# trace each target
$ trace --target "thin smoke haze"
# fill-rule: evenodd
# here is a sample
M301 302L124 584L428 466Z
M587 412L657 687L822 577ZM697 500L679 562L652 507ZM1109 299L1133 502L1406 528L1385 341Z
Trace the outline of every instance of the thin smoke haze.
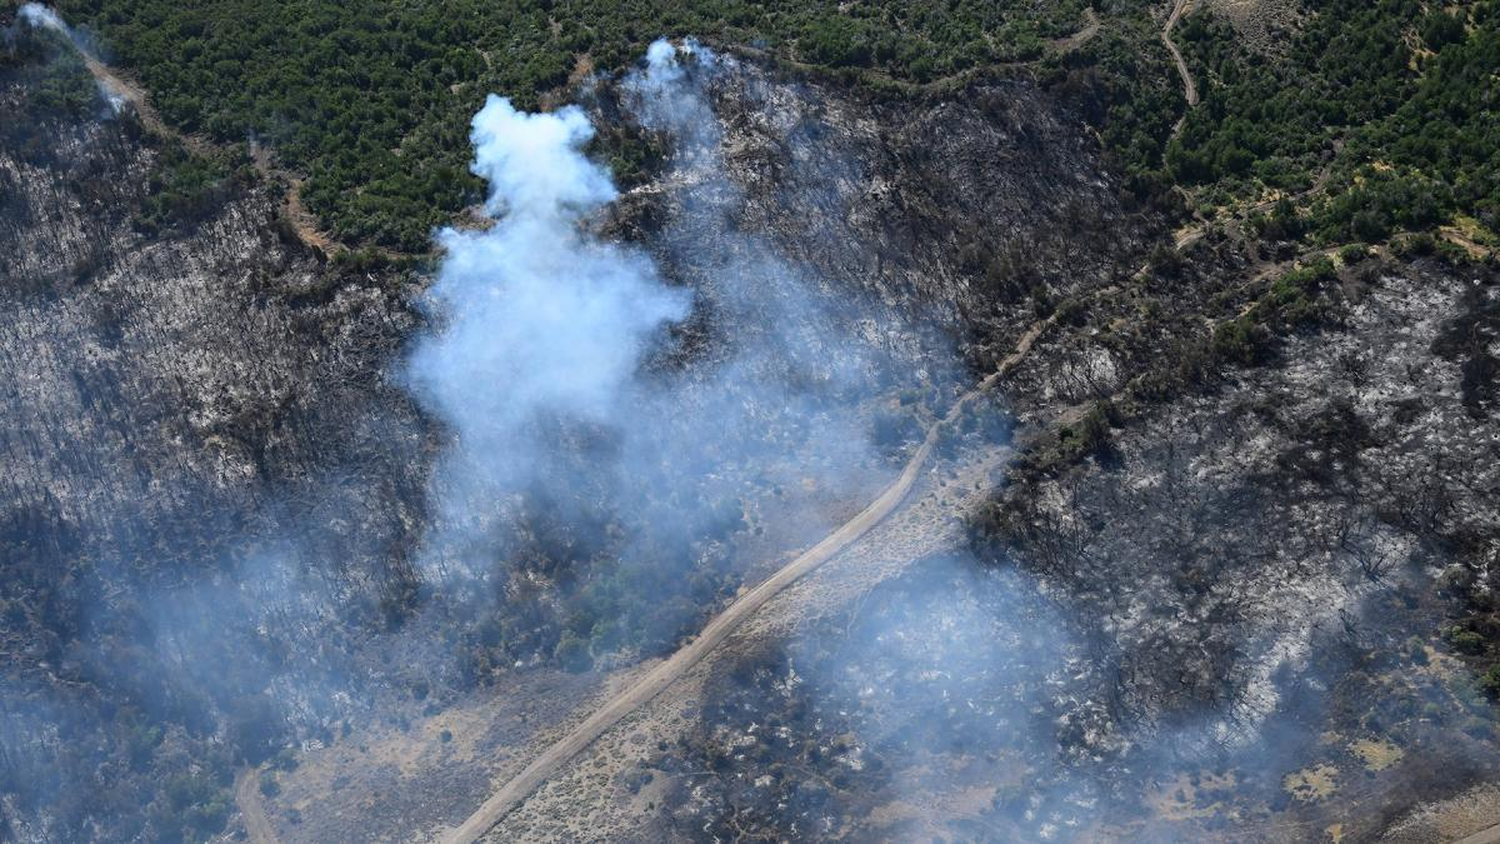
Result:
M52 29L71 37L71 30L53 10L39 3L25 3L18 10L18 18L34 27Z
M73 29L52 9L42 4L32 2L21 5L17 11L17 25L24 23L36 29L46 29L57 33L65 38L71 45L82 53L86 53L87 39L83 38ZM128 99L122 91L103 79L95 79L95 85L99 95L107 107L110 115L119 114L126 106Z

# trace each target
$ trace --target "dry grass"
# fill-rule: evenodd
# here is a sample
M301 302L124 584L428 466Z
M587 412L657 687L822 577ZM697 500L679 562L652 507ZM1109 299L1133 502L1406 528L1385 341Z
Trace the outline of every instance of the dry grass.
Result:
M1281 54L1290 43L1290 35L1301 26L1301 15L1296 0L1203 0L1204 6L1228 20L1250 48L1264 54Z
M1335 794L1339 788L1338 778L1340 772L1335 766L1325 763L1298 770L1287 775L1283 780L1283 787L1291 796L1300 801L1309 803L1323 800Z

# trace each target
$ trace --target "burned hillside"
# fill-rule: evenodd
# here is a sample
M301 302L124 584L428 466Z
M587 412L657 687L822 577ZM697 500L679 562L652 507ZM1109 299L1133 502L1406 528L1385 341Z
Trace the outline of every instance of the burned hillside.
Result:
M489 92L469 122L470 174L443 183L448 210L426 253L333 238L302 202L318 174L292 173L270 139L177 127L51 10L29 3L1 33L0 169L0 814L0 836L20 840L679 840L921 837L948 840L1435 840L1500 824L1496 573L1500 274L1479 216L1412 231L1345 219L1350 193L1390 186L1334 154L1297 158L1323 169L1245 200L1241 183L1195 188L1130 158L1106 73L1143 19L1099 19L1037 58L915 84L826 71L758 48L661 39L618 70L580 64L545 107ZM1154 75L1136 90L1137 147L1179 131L1148 110L1171 88ZM1208 25L1192 28L1189 68L1226 66ZM1198 134L1223 105L1210 100L1186 125ZM339 199L344 236L362 202Z

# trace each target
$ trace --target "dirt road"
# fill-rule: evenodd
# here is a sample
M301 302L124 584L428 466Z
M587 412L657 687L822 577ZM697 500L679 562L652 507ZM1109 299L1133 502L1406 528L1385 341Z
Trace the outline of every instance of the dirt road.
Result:
M237 774L234 785L235 802L240 810L249 841L253 844L276 844L277 840L273 830L264 812L259 791L258 769L248 767Z
M1199 99L1194 80L1180 51L1171 37L1171 32L1187 8L1189 0L1175 0L1174 8L1160 33L1160 38L1170 53L1182 81L1185 99L1189 109L1198 105ZM1173 126L1172 137L1176 137L1186 118L1186 114Z
M200 137L181 133L166 124L152 106L143 88L118 73L103 62L91 52L65 33L83 60L88 71L96 80L101 88L117 101L129 102L142 125L151 133L176 140L196 154L203 155L211 151L212 145Z
M1054 50L1059 53L1067 53L1079 49L1098 34L1101 26L1101 21L1094 9L1091 7L1084 10L1084 27L1077 32L1053 42Z
M1500 824L1473 834L1459 840L1454 844L1500 844Z
M937 443L944 426L958 418L968 404L999 381L1019 363L1054 319L1048 319L1034 324L1019 340L1014 350L992 374L958 400L945 416L928 427L924 440L906 464L900 476L865 509L725 609L706 626L698 636L606 704L535 759L524 770L494 793L476 812L442 839L449 844L468 844L475 841L548 779L552 774L621 719L656 696L695 665L776 594L846 548L895 511L913 487Z
M141 124L153 134L177 141L196 155L209 155L215 151L214 143L199 136L182 133L165 123L152 106L144 89L104 63L68 34L64 33L74 45L90 73L111 97L130 104ZM288 184L284 214L304 244L330 255L338 244L318 229L316 220L300 200L302 181L293 174L276 168L271 162L268 150L252 157L257 169L267 180L284 179Z

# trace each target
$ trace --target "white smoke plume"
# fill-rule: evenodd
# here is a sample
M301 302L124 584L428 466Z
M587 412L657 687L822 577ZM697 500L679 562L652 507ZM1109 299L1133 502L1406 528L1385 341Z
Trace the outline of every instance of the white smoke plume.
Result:
M18 11L18 19L36 28L45 28L54 30L67 36L71 39L72 35L71 30L53 10L39 3L30 2L21 5Z
M640 121L650 128L673 133L679 155L704 156L713 161L715 173L722 173L722 164L715 155L718 138L718 125L712 110L699 89L688 77L688 62L702 73L711 74L721 64L718 55L692 40L686 41L680 50L664 39L659 39L649 46L645 59L645 68L630 74L626 81L626 88L633 97L633 105Z
M450 466L461 475L478 465L484 475L468 479L510 490L525 483L536 468L548 419L560 416L600 423L611 417L640 362L652 333L665 323L684 318L691 298L685 291L665 287L648 258L628 248L598 241L581 226L583 218L617 196L607 172L581 153L594 132L582 110L570 106L550 115L518 112L507 99L492 95L473 121L474 172L491 183L487 209L499 219L494 227L484 232L443 230L438 239L446 257L431 295L448 322L441 334L417 348L408 372L419 397L457 430L463 440Z
M872 408L924 380L927 369L889 352L911 328L786 259L770 239L746 230L737 218L746 200L725 157L711 90L733 63L698 45L658 41L618 88L623 114L668 148L666 173L634 201L653 203L660 225L640 248L607 239L617 193L606 171L583 153L594 134L586 111L570 106L548 114L519 113L506 99L492 96L473 120L474 172L490 182L486 210L497 222L488 232L444 230L437 236L445 255L431 298L439 328L416 345L404 375L420 403L446 423L453 438L432 476L428 498L434 517L419 558L430 583L485 582L503 604L508 584L531 582L539 565L570 585L580 606L564 611L594 659L662 650L688 631L764 552L739 554L738 541L770 526L789 548L815 539L843 519L835 507L798 502L865 501L889 480L890 466L870 439Z

